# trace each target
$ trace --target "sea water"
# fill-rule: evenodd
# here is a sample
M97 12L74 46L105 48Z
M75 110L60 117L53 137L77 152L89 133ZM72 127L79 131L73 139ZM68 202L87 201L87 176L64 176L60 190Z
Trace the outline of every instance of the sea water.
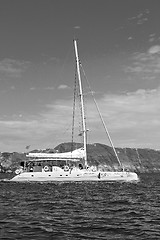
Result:
M136 183L124 183L92 182L54 183L16 183L4 181L0 181L0 239L7 240L19 239L40 240L48 239L63 240L93 239L97 240L100 239L115 240L119 239L126 240L146 239L144 240L160 239L160 174L140 174L140 182Z

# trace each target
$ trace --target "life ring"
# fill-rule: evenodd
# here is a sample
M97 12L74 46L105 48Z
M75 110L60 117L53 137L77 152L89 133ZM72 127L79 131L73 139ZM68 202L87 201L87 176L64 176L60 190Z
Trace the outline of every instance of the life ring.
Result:
M20 169L16 169L15 172L17 175L21 173Z
M64 167L64 171L69 171L69 166L65 165Z
M44 169L45 173L47 171L49 171L49 167L47 166L45 166Z

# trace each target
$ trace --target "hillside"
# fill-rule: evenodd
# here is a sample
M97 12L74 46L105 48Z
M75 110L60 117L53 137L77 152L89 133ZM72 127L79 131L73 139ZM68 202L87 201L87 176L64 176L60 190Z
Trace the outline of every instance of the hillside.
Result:
M151 172L160 171L160 151L150 149L116 148L118 156L122 163L125 168L137 172ZM99 169L108 170L118 169L119 167L118 163L112 148L103 144L96 143L87 145L88 161L88 165L92 166L97 166ZM20 165L21 161L25 160L26 158L24 153L10 153L4 152L6 153L1 153L0 158L0 172L13 172ZM56 151L61 152L65 152L73 150L82 146L80 143L73 143L75 144L67 143L63 143L52 149L47 149L42 152L54 152ZM40 150L34 150L31 152L37 152Z
M138 172L151 172L160 171L160 151L155 150L151 149L145 149L137 148L139 149L131 148L116 148L117 153L123 165L126 169L132 170ZM109 170L114 169L118 169L119 165L116 158L112 148L106 145L97 143L93 143L95 144L88 144L87 146L88 164L91 165L98 166L99 168ZM71 149L71 143L64 143L59 145L54 149L56 149L60 152L70 151ZM73 149L74 149L78 147L81 147L81 144L75 143L74 142Z

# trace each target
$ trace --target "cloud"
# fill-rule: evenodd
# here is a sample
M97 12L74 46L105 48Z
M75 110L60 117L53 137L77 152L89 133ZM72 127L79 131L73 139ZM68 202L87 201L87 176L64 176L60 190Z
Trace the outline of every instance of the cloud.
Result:
M52 87L46 87L45 90L54 90L56 88Z
M131 27L136 28L134 27L138 25L139 26L140 26L144 24L149 21L149 17L150 11L147 9L145 9L145 10L139 13L138 13L134 16L129 17L126 22L122 23L124 24L119 27L115 29L118 30L124 30L128 28L129 28L130 31L133 28ZM133 39L131 38L129 39L127 40L129 40Z
M154 42L156 39L156 34L154 33L152 34L150 34L149 37L149 42Z
M65 141L71 141L71 132L72 126L71 128L72 118L72 102L68 101L57 101L43 108L43 112L41 112L37 115L29 116L25 115L25 119L22 115L15 118L13 116L12 120L6 120L6 118L0 121L0 139L3 139L3 141L0 141L0 151L16 151L23 150L23 148L27 143L31 144L32 148L37 148L54 147L60 143ZM66 131L66 125L69 129L69 133L64 134Z
M31 87L30 89L31 91L40 90L54 90L56 88L52 86L53 87L49 86L51 87L40 88L36 87Z
M144 11L140 13L135 16L128 18L129 21L132 22L134 21L137 25L141 25L148 21L148 14L150 13L148 9L145 9Z
M153 143L154 145L154 139L157 134L157 128L160 128L160 108L159 104L160 100L160 89L150 89L152 90L139 89L139 90L125 94L107 94L103 96L97 100L102 115L106 123L109 130L114 136L114 138L120 141L116 141L116 145L121 144L122 139L124 139L126 135L126 144L127 146L129 139L136 138L135 145L139 144L143 145L142 142L148 144L146 137L143 139L140 138L148 132L148 138L152 137ZM37 128L41 129L42 135L52 131L56 134L60 131L63 132L68 125L71 131L72 117L72 100L64 101L61 100L54 103L46 106L46 110L40 116L41 120L38 125ZM87 118L87 126L90 130L91 140L93 142L97 141L106 142L106 137L99 116L93 101L88 99L87 102L86 110L85 110ZM141 143L139 139L142 139ZM70 138L70 135L67 136ZM129 137L127 135L131 135ZM160 138L160 132L159 135Z
M144 18L142 18L137 21L137 24L142 25L140 24L144 24L147 20L148 22L148 18L146 17Z
M141 116L139 114L143 115L146 122L147 121L153 117L154 119L154 116L158 117L159 113L159 111L160 89L147 89L149 90L141 89L136 90L138 91L132 92L128 92L127 94L115 95L105 95L103 101L104 105L105 104L109 111L111 120L113 116L115 121L119 114L118 122L123 114L128 115L130 119L131 118L136 120L137 124L138 127L139 123L136 119L137 119ZM126 126L121 125L122 129ZM145 114L149 116L148 117L144 116ZM133 117L134 114L134 118Z
M150 54L160 53L160 45L156 45L151 47L150 47L148 51L149 55Z
M102 99L99 99L98 103L101 110L102 115L106 123L116 145L122 146L135 147L134 146L155 148L159 147L159 143L160 135L159 131L156 130L160 128L160 108L159 104L160 100L160 89L144 90L146 89L139 89L137 91L125 94L115 95L104 95ZM93 123L91 124L95 125L96 130L96 124L97 116L92 116ZM97 135L99 134L100 128L98 128ZM88 113L93 115L93 112ZM102 138L102 133L100 137Z
M0 61L0 75L6 76L9 77L20 77L22 73L26 70L29 64L29 62L25 61L21 61L13 59L9 59L7 58Z
M133 37L131 36L127 38L129 39L127 40L133 40Z
M153 45L145 52L137 52L132 55L129 61L130 65L129 63L126 67L125 65L124 71L127 73L138 74L141 78L143 74L143 79L153 79L153 77L156 78L156 75L160 73L160 45Z
M76 25L78 26L74 26L74 29L80 29L80 26Z
M68 89L70 88L66 85L60 85L59 84L58 89Z
M156 130L160 128L160 89L140 89L134 92L129 92L125 94L106 94L97 99L98 105L104 120L115 144L115 146L127 147L145 147L158 148L158 145L160 137L160 132ZM48 146L53 147L62 142L71 141L72 117L72 100L60 100L48 105L36 116L25 116L25 121L21 118L10 121L0 121L0 131L1 139L3 139L3 145L9 151L9 147L15 152L17 146L21 146L21 148L29 144L34 148L46 147ZM88 135L90 143L101 142L105 144L109 144L94 103L89 98L85 109L87 122L87 126L90 130ZM75 125L78 132L80 116L77 112ZM76 136L76 141L80 140L77 133ZM0 150L2 145L0 141Z

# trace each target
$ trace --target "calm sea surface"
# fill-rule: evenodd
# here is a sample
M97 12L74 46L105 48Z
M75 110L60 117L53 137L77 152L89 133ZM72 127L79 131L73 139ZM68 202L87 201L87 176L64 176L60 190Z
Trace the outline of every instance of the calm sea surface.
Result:
M69 183L16 183L0 181L0 239L12 240L21 239L28 240L61 239L65 240L76 239L96 239L114 239L131 240L142 239L148 240L155 239L160 239L160 174L143 174L139 183L107 183L103 182Z

